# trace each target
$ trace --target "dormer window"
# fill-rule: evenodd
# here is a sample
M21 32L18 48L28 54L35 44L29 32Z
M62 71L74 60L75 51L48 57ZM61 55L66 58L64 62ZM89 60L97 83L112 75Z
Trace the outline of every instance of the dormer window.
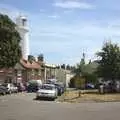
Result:
M26 26L27 19L26 21L26 19L22 19L22 26Z

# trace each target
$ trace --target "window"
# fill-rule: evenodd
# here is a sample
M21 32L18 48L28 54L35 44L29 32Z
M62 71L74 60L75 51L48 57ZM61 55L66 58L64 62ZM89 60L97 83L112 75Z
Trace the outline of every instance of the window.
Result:
M26 21L26 19L22 19L22 25L25 26L26 26L27 19Z
M41 89L51 90L56 89L52 86L44 85L42 85Z

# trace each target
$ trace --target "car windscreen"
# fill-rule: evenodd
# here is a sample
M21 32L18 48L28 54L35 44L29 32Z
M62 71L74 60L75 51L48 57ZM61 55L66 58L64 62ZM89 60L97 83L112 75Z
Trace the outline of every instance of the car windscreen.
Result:
M42 84L41 89L52 90L55 88L53 86L43 85Z
M0 85L0 88L3 88L5 86Z

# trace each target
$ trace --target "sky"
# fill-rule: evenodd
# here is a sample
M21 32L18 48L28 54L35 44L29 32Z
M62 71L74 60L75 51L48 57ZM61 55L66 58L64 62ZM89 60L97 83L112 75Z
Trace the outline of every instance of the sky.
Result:
M83 51L86 55L86 61L97 59L95 53L99 51L104 43L105 42L110 40L114 43L120 44L120 0L0 0L0 12L9 15L14 21L17 16L21 15L25 15L28 19L29 24L30 54L36 56L43 52L45 59L46 63L55 64L69 64L73 65L80 62Z

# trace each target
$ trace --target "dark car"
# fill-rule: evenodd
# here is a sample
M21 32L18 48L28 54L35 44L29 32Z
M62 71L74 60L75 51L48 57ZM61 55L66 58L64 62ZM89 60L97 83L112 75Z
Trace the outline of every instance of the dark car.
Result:
M62 95L62 87L58 84L54 84L57 89L58 95L58 96Z
M30 82L27 86L27 92L37 92L40 87L40 85L36 82Z
M8 93L8 92L7 88L1 85L0 86L0 94L4 95Z
M65 87L63 83L59 82L56 82L53 78L54 81L47 80L47 82L45 83L50 84L56 85L54 86L57 88L58 96L60 96L64 93L65 89Z
M29 80L29 82L27 84L27 92L37 92L41 86L42 84L42 80Z
M95 89L95 85L94 85L91 83L87 83L85 87L87 89Z
M37 92L39 88L40 87L36 84L29 84L27 87L27 92Z
M54 85L55 85L58 91L58 94L59 96L63 94L65 90L65 86L64 85L59 83L55 83Z

